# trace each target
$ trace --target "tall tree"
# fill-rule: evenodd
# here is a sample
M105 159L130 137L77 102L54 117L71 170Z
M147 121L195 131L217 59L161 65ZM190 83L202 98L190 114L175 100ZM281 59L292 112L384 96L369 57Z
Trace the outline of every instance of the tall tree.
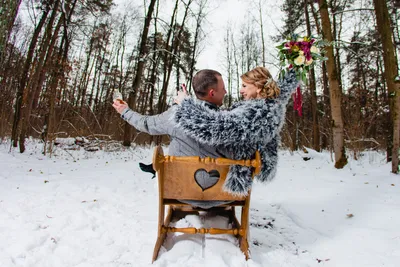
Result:
M266 60L265 59L265 52L266 54L265 47L264 29L263 17L262 2L263 1L259 0L257 4L258 4L257 8L258 8L259 15L260 31L261 38L262 52L262 66L265 67Z
M12 31L13 26L22 0L1 0L0 3L1 3L0 8L0 64L2 64L6 46L9 38Z
M333 39L332 29L328 9L328 5L326 0L319 0L320 13L322 24L322 29L324 38L331 43L326 47L327 65L329 83L330 101L331 107L332 123L331 121L333 136L333 145L335 157L335 168L343 168L347 163L347 159L345 151L344 140L344 127L341 106L342 92L339 85L338 74L335 63L335 59L332 45Z
M313 122L313 147L316 151L320 151L320 132L318 120L318 112L317 99L316 88L315 73L314 68L311 68L310 72L309 73L309 84L311 99L312 114ZM308 7L309 5L309 0L305 0L304 3L304 11L307 30L307 35L310 36L312 35L311 26Z
M388 147L388 151L392 150L391 154L392 166L392 173L398 173L399 169L399 154L400 122L400 83L398 75L398 67L394 48L392 32L390 26L390 20L386 1L374 0L376 19L378 31L380 34L383 48L384 70L385 77L388 90L390 115L391 123L390 128L392 128L392 134L389 138Z
M304 23L304 18L303 14L305 4L303 0L285 0L281 8L285 15L282 35L275 37L280 40L289 36L299 30L299 29ZM292 126L290 137L290 148L292 151L297 150L299 146L299 142L298 138L299 134L299 119L300 119L295 110L293 110L286 118L287 124Z
M21 111L24 93L26 89L25 88L28 82L29 77L29 73L34 55L35 50L39 37L40 33L42 29L45 24L46 19L50 11L51 3L46 3L43 7L42 15L34 31L28 50L27 56L24 64L22 73L21 75L20 84L17 90L16 96L16 100L14 108L14 117L11 137L13 146L17 148L17 139L19 123L21 118Z
M208 0L200 0L198 4L199 7L198 12L195 19L196 21L195 31L192 49L192 54L191 65L189 69L188 83L188 87L189 92L191 91L191 87L192 79L194 74L195 68L196 59L198 55L199 45L201 38L201 29L202 23L206 15L205 10Z
M75 27L79 27L77 22L81 22L91 15L96 16L96 13L107 13L112 5L112 0L103 0L79 1L79 10L74 12L77 0L49 0L38 2L38 6L42 13L39 21L33 33L22 72L19 86L17 90L12 135L13 145L16 146L18 130L20 128L19 139L21 154L24 150L24 140L26 136L32 129L32 118L31 114L33 105L37 103L39 97L44 98L46 89L56 83L52 83L52 75L59 75L51 69L53 60L57 55L52 51L56 51L59 45L59 31L63 25L64 31L62 41L65 48L63 52L66 59L68 55L68 47L70 43L69 39L72 35L67 32L69 22ZM71 19L74 14L75 18Z
M284 20L284 25L282 35L284 36L279 36L279 40L280 39L294 33L294 31L304 24L303 9L304 11L303 4L304 6L303 0L285 0L281 8L285 15Z
M178 57L177 48L178 50L178 45L181 41L183 30L185 28L185 24L188 14L189 8L193 0L189 0L185 7L185 11L182 20L181 24L176 23L177 17L178 1L176 1L174 11L175 15L172 16L171 20L170 29L167 36L166 47L166 52L164 58L164 72L163 83L161 93L159 98L158 107L158 111L159 113L163 112L166 108L166 103L167 91L172 70L173 70L173 66ZM169 40L171 40L171 45L169 45Z
M230 107L232 103L232 88L233 68L233 64L232 49L230 41L230 37L231 33L232 30L230 26L228 25L226 32L226 36L224 39L224 41L226 45L226 61L227 81L227 103L228 101L227 106Z
M141 37L140 45L139 50L139 57L137 66L136 71L136 75L133 83L132 90L129 94L128 103L131 108L134 109L136 105L136 96L142 81L143 74L145 65L145 59L147 55L147 41L150 23L152 18L153 13L156 0L151 0L147 12ZM131 142L131 131L132 127L127 123L125 123L124 131L124 135L123 146L130 146Z

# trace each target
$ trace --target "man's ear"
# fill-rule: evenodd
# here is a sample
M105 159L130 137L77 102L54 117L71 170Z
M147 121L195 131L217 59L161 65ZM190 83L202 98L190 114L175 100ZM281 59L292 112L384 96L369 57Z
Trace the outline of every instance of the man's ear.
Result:
M214 95L214 89L210 89L208 93L209 98L210 97L213 97Z

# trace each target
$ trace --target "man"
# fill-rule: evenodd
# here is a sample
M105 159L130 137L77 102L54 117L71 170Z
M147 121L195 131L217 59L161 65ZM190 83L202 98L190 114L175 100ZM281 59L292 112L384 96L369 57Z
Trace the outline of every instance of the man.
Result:
M142 115L130 109L126 102L114 101L113 106L122 118L138 130L153 135L169 135L171 139L168 154L175 156L191 156L210 157L214 158L225 157L214 146L202 144L185 134L183 130L175 123L174 117L176 110L176 104L163 113L151 116ZM213 70L205 69L196 73L192 82L193 89L197 98L204 101L204 104L212 108L218 109L223 104L223 100L226 93L225 86L221 74ZM196 206L207 208L227 202L199 202L187 200L183 202ZM209 188L207 182L201 186L204 188ZM184 94L180 93L177 97L183 97ZM215 181L209 181L210 184L215 184Z
M176 156L190 156L211 157L216 158L224 156L218 152L215 147L202 144L187 136L176 124L174 120L174 116L176 109L174 105L162 114L152 116L142 115L130 109L126 102L114 101L113 106L122 118L138 130L153 135L169 135L171 139L168 154ZM223 104L223 100L226 93L225 86L221 74L213 70L205 69L198 72L193 78L192 86L197 98L204 101L207 106L217 109Z

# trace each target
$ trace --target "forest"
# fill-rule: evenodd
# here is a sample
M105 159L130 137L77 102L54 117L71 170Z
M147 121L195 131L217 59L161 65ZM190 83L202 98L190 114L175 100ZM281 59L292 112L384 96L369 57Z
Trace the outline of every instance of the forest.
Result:
M140 1L82 0L0 0L0 140L11 138L12 147L24 154L26 138L40 138L45 145L43 153L48 154L57 143L57 138L74 137L104 144L117 141L126 146L154 143L168 143L168 137L150 136L139 132L119 118L112 106L112 91L117 88L132 109L142 114L153 115L161 113L168 109L178 88L185 82L190 93L192 76L199 70L197 63L208 43L210 20L220 1L202 0L150 0ZM240 100L240 75L257 66L277 69L279 64L276 48L272 44L277 44L293 33L305 36L318 36L329 43L323 53L327 59L308 72L306 84L302 86L302 113L294 109L291 101L288 106L285 125L281 133L281 146L291 151L312 149L331 151L335 168L344 168L349 157L356 159L366 150L385 151L393 173L399 173L400 103L400 78L398 74L398 54L400 46L399 13L400 0L285 0L273 5L282 13L282 22L272 25L266 21L274 0L246 0L248 16L234 28L230 22L220 26L225 34L221 36L220 61L227 92L225 108ZM272 26L278 34L270 34Z

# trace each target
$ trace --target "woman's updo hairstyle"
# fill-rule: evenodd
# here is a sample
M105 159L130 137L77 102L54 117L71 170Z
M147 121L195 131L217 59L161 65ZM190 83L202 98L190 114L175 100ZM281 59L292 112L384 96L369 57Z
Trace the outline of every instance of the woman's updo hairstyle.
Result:
M259 93L262 98L271 99L278 97L280 93L280 90L277 83L276 82L272 77L269 71L264 67L257 67L240 76L243 81L254 85L262 91Z

